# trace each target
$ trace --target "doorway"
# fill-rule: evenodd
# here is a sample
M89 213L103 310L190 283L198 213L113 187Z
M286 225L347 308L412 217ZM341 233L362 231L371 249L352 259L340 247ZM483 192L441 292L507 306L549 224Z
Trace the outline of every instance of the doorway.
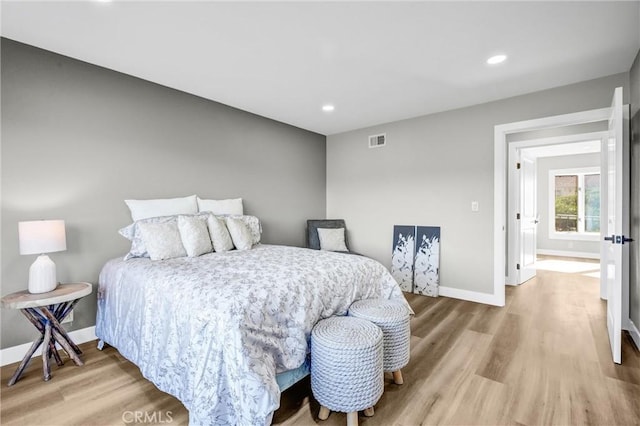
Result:
M617 363L621 363L621 339L622 329L628 329L629 325L628 299L629 245L624 243L633 241L627 238L629 234L629 172L628 155L629 144L628 129L628 106L623 105L622 87L614 89L611 107L495 126L494 151L494 288L493 301L500 306L505 306L505 279L509 273L508 232L508 224L507 187L509 135L530 132L542 132L557 128L569 129L573 126L578 126L601 122L606 123L607 134L606 145L602 146L603 156L602 168L608 182L601 187L606 188L607 220L601 231L601 256L603 264L601 281L606 281L607 291L607 324L613 361Z
M507 140L508 136L520 133L542 131L549 129L574 126L605 121L609 119L611 108L601 108L603 109L592 110L519 122L496 125L494 133L494 239L493 295L486 301L497 306L505 306L505 292L506 278L509 274L509 263L507 247L508 238L507 225L507 202L508 148L510 144Z
M538 254L579 257L600 259L600 223L604 221L606 210L602 209L600 197L600 180L601 148L607 136L605 131L525 140L510 143L508 156L509 172L508 215L507 270L506 285L519 285L536 276L536 258ZM606 298L604 285L600 295Z

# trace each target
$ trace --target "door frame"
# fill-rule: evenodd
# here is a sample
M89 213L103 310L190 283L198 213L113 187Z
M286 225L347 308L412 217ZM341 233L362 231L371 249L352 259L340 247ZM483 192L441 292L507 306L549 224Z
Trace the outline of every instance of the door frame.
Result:
M508 165L509 170L508 183L510 189L509 194L518 194L514 197L508 197L507 217L509 218L507 226L507 273L505 281L506 285L517 285L520 281L516 267L516 261L509 261L509 259L515 259L520 251L520 239L517 232L510 232L518 229L517 222L515 218L519 208L519 199L521 196L519 189L514 183L518 180L517 170L515 166L515 159L518 150L535 147L576 143L591 140L600 140L600 157L603 158L603 149L608 135L607 131L597 131L594 132L548 137L536 139L530 139L508 143ZM600 293L602 298L606 300L606 288L601 287ZM601 223L603 223L603 215L607 212L601 208ZM604 236L601 231L600 242Z
M509 123L494 126L494 257L493 277L494 289L491 300L495 306L505 306L505 284L507 273L507 235L506 231L507 203L507 151L508 145L507 138L509 134L582 124L603 121L607 121L609 117L610 107L599 109Z

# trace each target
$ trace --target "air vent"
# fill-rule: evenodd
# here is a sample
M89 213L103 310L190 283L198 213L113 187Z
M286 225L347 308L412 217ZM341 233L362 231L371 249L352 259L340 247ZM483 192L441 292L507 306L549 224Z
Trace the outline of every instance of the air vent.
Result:
M381 147L386 145L386 133L381 134L373 135L369 136L369 148Z

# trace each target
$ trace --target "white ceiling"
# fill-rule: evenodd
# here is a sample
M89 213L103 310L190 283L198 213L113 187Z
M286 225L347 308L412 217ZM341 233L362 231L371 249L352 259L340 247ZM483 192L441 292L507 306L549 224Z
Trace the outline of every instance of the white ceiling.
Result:
M35 2L23 1L2 1L2 36L138 77L323 134L332 134L372 125L461 107L628 71L640 46L640 1L611 2L353 2L127 2ZM496 67L484 63L488 56L503 52L509 56L507 62ZM320 107L327 102L336 105L332 113L324 113Z

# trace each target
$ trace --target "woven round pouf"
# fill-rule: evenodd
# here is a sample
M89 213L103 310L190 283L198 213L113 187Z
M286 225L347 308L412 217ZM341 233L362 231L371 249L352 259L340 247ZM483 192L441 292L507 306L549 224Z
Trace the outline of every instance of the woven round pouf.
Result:
M332 317L318 322L313 329L311 335L311 383L313 395L321 405L319 417L322 420L326 419L330 411L347 412L347 425L358 425L358 411L365 410L365 415L373 415L373 405L380 399L384 388L383 363L383 334L379 327L368 321L357 318L344 316L342 317Z
M355 302L350 306L348 314L350 316L367 320L377 325L382 331L384 336L383 351L383 367L385 372L392 372L395 384L403 384L403 380L401 369L408 364L410 355L410 315L406 307L401 303L396 301L384 299L366 299Z

